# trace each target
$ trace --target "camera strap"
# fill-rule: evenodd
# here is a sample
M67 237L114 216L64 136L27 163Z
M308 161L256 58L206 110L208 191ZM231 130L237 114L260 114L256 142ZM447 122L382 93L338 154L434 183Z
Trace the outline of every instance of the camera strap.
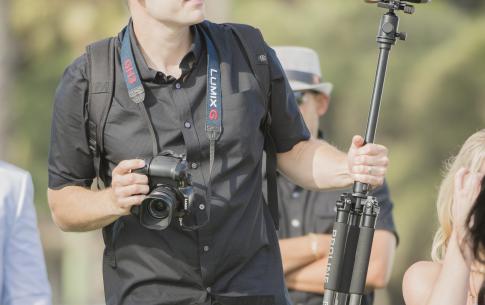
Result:
M215 143L219 138L222 132L222 122L221 118L222 112L222 100L221 77L220 67L218 55L213 43L208 35L205 31L202 31L204 35L206 44L208 57L207 74L207 86L206 109L206 133L209 140L210 150L210 181L212 177L212 170L214 161L215 149Z
M158 154L158 144L155 132L146 109L143 103L145 99L145 92L136 64L131 46L130 37L130 30L128 25L123 31L122 43L120 53L121 65L124 79L130 99L136 104L137 104L142 115L147 124L152 140L152 152L154 156Z
M222 99L221 76L219 56L215 47L208 34L202 30L207 50L207 77L206 110L206 124L205 128L207 137L209 141L210 167L209 170L209 181L207 191L207 197L210 201L211 195L212 173L215 155L215 144L220 137L222 132ZM156 140L151 122L142 103L145 98L145 92L136 64L131 46L130 36L130 32L127 26L124 31L120 55L124 80L127 87L130 99L136 104L140 104L145 115L143 116L146 121L154 139L154 145L156 145ZM201 225L186 227L194 230L203 226L209 221L210 215L210 204L208 204L206 211L207 218ZM153 151L157 153L158 147Z
M137 104L142 103L145 98L145 91L140 78L139 73L137 68L131 46L130 37L130 32L127 26L126 28L123 37L120 55L121 59L121 64L123 72L123 76L127 87L129 96L132 101Z

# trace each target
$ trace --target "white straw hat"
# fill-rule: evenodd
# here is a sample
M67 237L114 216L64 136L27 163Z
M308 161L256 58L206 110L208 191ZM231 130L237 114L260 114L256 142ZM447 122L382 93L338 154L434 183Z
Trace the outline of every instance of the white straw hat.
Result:
M312 49L301 47L283 46L273 48L284 69L292 90L297 91L312 90L320 92L330 96L334 84L327 82L322 82L322 75L321 75L319 58L316 52Z

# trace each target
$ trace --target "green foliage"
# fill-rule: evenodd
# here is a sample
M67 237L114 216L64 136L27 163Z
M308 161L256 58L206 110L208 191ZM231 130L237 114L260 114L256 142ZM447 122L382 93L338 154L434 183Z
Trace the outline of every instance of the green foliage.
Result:
M60 0L40 1L18 0L13 2L10 16L15 39L15 58L16 62L15 73L16 80L12 97L15 102L11 105L13 112L13 133L8 147L10 160L27 168L33 172L33 176L36 187L36 202L41 210L47 211L45 192L47 188L47 159L52 105L55 89L65 67L83 52L85 45L95 40L112 35L125 24L127 19L126 10L122 2L76 1L64 1Z

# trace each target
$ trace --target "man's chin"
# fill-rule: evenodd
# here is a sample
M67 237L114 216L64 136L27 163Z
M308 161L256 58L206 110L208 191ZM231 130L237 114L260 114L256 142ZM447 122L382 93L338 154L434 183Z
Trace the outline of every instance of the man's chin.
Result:
M202 12L199 12L195 13L188 18L187 19L185 25L191 26L202 22L205 20L205 14Z

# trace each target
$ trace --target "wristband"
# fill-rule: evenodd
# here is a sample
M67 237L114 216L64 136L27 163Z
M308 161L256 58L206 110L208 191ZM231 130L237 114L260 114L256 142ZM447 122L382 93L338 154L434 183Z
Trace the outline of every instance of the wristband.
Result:
M319 244L317 236L313 233L309 233L308 235L311 241L310 247L311 245L311 250L316 260L320 258L319 251Z

